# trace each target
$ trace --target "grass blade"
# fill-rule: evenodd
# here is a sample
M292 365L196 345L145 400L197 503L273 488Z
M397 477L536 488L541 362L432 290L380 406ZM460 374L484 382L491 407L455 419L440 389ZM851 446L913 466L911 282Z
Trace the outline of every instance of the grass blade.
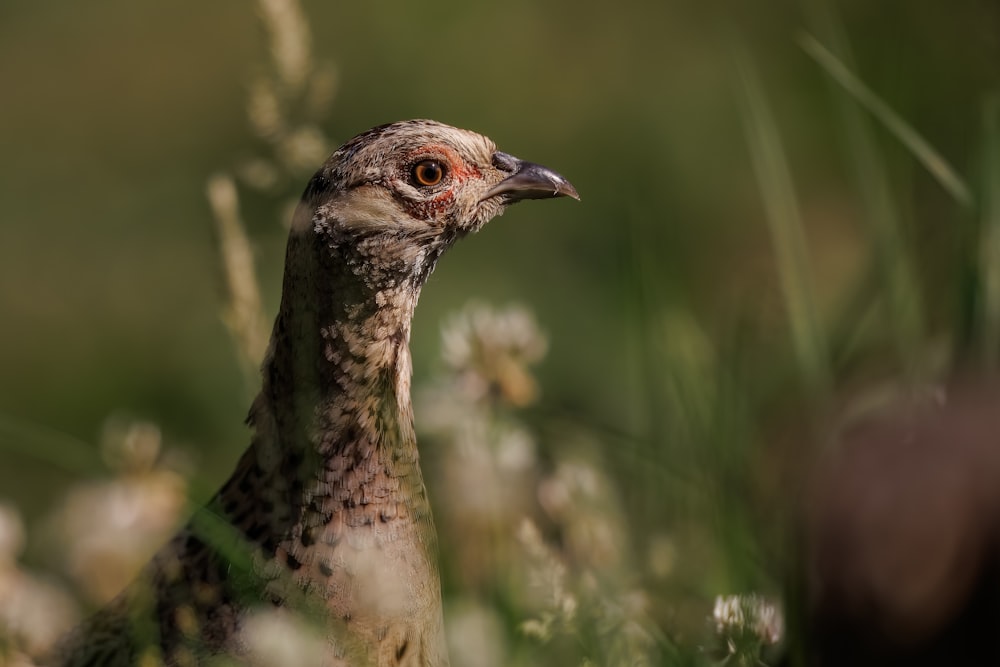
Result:
M983 332L984 358L990 370L996 370L1000 348L1000 94L993 94L987 99L984 112L984 126L983 187L981 217L981 275L983 283Z
M839 59L810 34L801 34L798 39L799 46L811 57L860 104L874 116L900 141L955 200L965 206L972 206L973 198L970 189L954 168L908 123L892 109L845 66L843 62Z
M86 442L67 434L36 423L24 421L8 415L0 414L0 449L40 461L76 475L89 476L105 471L98 450Z
M911 377L919 377L927 372L921 349L924 339L924 317L920 286L901 228L883 160L872 135L869 124L856 104L852 104L845 96L834 94L834 103L838 106L845 135L848 158L864 208L873 248L873 268L877 277L876 289L869 288L867 278L858 282L858 301L884 302L886 320L905 372ZM835 59L846 71L851 65L850 46L831 5L823 0L814 0L806 3L811 23L837 53ZM850 311L862 312L868 309L859 305Z
M813 279L808 268L810 261L802 222L791 176L777 128L767 104L760 84L746 54L738 52L735 59L740 83L744 125L751 156L765 207L797 359L807 381L814 388L828 385L830 375L825 337L817 314Z

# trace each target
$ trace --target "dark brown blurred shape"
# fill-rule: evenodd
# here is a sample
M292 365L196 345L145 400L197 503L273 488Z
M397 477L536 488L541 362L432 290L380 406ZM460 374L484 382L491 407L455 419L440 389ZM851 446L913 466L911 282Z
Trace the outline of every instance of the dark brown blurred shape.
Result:
M1000 383L963 379L934 391L902 399L847 428L821 462L809 495L806 530L807 616L808 663L812 665L1000 665L1000 512Z

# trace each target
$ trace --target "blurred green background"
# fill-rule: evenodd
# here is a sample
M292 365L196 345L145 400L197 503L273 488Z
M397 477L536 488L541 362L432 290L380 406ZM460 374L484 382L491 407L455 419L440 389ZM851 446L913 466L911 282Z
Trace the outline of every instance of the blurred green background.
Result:
M800 207L820 322L834 329L870 261L871 243L840 111L855 104L795 42L803 29L825 40L838 25L852 46L855 72L972 183L981 173L984 100L1000 83L1000 4L990 0L937 3L843 1L746 3L636 0L475 3L304 2L316 57L336 70L335 99L322 127L335 145L374 124L424 116L489 134L504 151L551 166L574 182L583 199L519 206L444 257L422 296L413 331L416 387L438 366L438 334L442 318L472 298L527 304L550 337L550 352L539 374L544 397L531 418L550 430L568 422L597 434L638 526L659 521L675 469L666 405L686 388L670 379L703 353L734 372L756 375L792 364L781 284L744 126L738 63L753 67L781 137ZM220 314L226 296L204 184L210 175L261 149L246 120L246 89L268 63L266 36L252 2L4 0L0 13L0 496L36 516L77 479L108 415L125 414L157 423L169 445L190 450L206 490L222 480L249 439L242 421L255 388L246 383ZM963 249L975 212L956 203L899 143L873 122L873 135L917 276L925 330L950 342L960 325ZM240 202L255 249L268 317L277 308L285 237L280 198L248 195ZM857 362L890 376L906 366L876 345ZM769 418L782 419L782 400L799 386L776 371ZM766 466L768 453L752 448L739 465ZM757 416L732 426L755 441Z

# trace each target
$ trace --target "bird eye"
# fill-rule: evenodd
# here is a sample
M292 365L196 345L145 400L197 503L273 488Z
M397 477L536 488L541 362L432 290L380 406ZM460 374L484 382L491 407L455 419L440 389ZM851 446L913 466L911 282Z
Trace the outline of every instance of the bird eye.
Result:
M445 174L445 169L439 161L435 160L422 160L414 165L411 172L411 176L415 185L424 186L431 186L436 185L441 182Z

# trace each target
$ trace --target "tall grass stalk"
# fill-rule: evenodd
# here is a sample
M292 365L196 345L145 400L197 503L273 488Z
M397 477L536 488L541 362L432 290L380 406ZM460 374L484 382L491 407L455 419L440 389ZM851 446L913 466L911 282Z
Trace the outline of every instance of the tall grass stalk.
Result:
M981 241L980 270L983 287L982 299L983 327L983 357L990 370L996 371L1000 352L1000 93L995 93L988 98L984 107L983 172L983 183L981 213Z
M756 73L748 55L738 50L735 59L740 85L740 100L745 130L751 156L764 204L796 356L804 378L812 388L828 387L830 376L826 339L817 310L813 278L809 269L810 258L791 175L779 134Z
M246 379L252 384L256 383L257 369L264 355L268 341L268 332L255 270L252 248L239 212L237 189L232 178L225 174L217 174L210 179L207 186L207 193L215 221L227 294L227 304L223 315L223 319L234 341Z
M862 300L884 300L885 316L903 371L914 380L925 374L920 353L925 337L924 307L919 283L912 259L912 254L904 237L899 214L894 203L885 166L868 122L857 106L837 88L830 93L838 109L846 140L849 169L854 176L864 209L873 248L872 264L877 277L877 288L873 289L867 276L862 277L857 288ZM824 49L838 65L836 72L850 74L851 66L850 46L834 11L822 0L808 3L809 14L817 32L832 45L833 51ZM848 93L857 92L859 86L846 88Z

